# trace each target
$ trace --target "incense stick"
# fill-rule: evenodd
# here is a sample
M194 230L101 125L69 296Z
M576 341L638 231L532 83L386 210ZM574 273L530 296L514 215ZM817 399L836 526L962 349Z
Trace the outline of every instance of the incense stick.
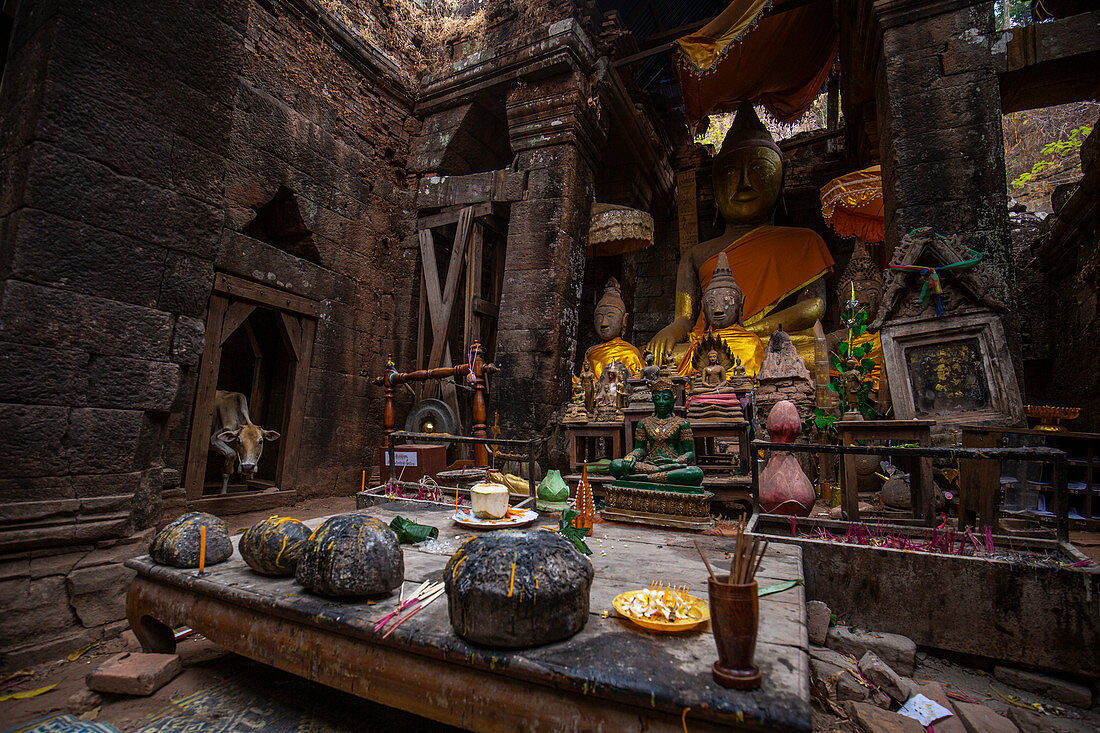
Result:
M717 579L713 571L709 562L705 556L697 540L693 540L695 546L697 550L704 562L706 566L711 579L716 583L718 583Z
M399 619L397 623L386 632L382 637L383 640L387 637L403 623L425 607L444 594L446 588L438 588L440 589L427 597L414 609L403 617Z
M768 542L769 541L765 540L762 548L757 559L757 561L752 571L752 575L750 576L750 580L754 579L757 572L768 547Z

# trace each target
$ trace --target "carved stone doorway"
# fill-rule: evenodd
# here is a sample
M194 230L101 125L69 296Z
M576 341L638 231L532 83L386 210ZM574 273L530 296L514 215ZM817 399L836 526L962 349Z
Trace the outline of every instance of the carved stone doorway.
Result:
M189 509L221 513L255 510L290 504L296 500L296 476L308 379L319 305L305 298L220 273L216 276L208 312L205 347L200 365L185 470L184 485ZM281 433L281 439L262 457L258 480L234 487L232 494L211 493L206 484L216 392L219 388L242 392L248 398L253 422ZM237 359L247 356L248 363L222 364L226 355Z

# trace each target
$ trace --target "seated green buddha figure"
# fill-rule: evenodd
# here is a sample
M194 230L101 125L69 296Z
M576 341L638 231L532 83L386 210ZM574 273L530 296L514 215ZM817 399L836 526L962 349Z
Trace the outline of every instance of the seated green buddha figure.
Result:
M703 479L702 469L694 465L695 457L693 436L689 422L673 414L675 396L673 383L667 376L661 376L652 384L652 398L654 406L654 414L646 417L636 427L634 439L634 449L624 457L610 461L609 471L617 479L641 482L671 484L683 486L700 486Z

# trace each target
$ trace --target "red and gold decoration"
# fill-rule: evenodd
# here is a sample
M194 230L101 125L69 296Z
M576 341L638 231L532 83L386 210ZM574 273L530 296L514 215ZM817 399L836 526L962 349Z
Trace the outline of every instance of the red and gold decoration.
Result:
M882 189L881 166L877 165L837 177L823 187L820 194L823 218L842 238L855 237L867 243L881 243L884 239L884 207Z

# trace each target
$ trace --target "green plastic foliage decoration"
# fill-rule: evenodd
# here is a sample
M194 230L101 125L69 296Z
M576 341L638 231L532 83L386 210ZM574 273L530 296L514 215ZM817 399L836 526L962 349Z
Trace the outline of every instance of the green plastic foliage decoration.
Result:
M573 525L573 520L579 516L579 512L570 508L566 508L563 512L558 531L564 537L572 542L578 551L585 555L593 554L584 540L587 535L585 531L578 528Z

